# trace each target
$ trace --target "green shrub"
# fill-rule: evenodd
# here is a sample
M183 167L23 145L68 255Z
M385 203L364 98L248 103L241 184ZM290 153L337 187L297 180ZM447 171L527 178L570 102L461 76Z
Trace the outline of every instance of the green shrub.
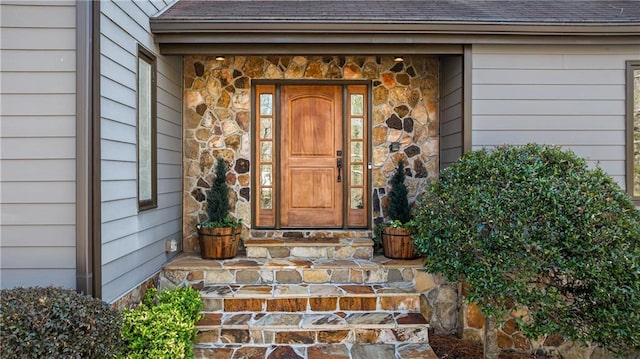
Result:
M502 147L492 151L483 150L469 153L441 172L439 180L431 184L421 198L416 217L419 232L416 236L418 250L427 255L426 270L444 274L450 280L470 283L469 301L478 302L487 316L499 320L512 309L526 309L531 316L520 322L522 330L531 338L546 333L557 333L581 343L590 342L617 352L640 350L640 213L616 183L600 169L588 169L586 163L571 152L548 146L529 145L521 147Z
M32 287L26 288L5 289L0 291L0 312L1 316L0 327L0 355L4 358L112 358L119 353L121 346L120 338L121 320L119 312L100 300L80 294L72 290L52 287Z
M195 323L200 317L200 311L202 304L199 292L188 287L159 292L154 288L147 290L142 303L136 308L123 311L124 321L122 335L127 347L125 358L193 358L193 342L197 333Z

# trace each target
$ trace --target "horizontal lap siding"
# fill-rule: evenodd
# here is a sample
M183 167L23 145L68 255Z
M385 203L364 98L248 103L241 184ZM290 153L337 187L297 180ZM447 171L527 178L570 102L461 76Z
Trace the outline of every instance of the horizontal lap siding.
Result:
M45 2L3 1L0 6L2 39L0 43L1 52L0 93L2 100L0 108L0 283L3 289L18 286L51 285L76 288L75 189L75 122L76 10L74 1L49 1Z
M442 96L440 106L440 168L442 169L462 156L463 152L463 115L462 111L463 105L463 62L461 56L442 57L441 64L442 71L441 78L441 92Z
M543 143L563 146L586 158L592 166L598 164L624 187L625 177L625 60L640 60L640 46L545 46L473 45L472 108L472 141L474 149L509 144Z
M100 3L101 49L101 77L102 229L103 299L112 302L159 271L164 263L172 256L165 253L165 241L173 239L180 240L182 231L181 192L182 157L181 150L182 67L180 58L160 56L149 29L149 18L166 6L169 1L104 1ZM158 83L157 95L158 197L158 208L138 213L137 206L136 160L137 156L136 101L137 43L148 49L157 57Z

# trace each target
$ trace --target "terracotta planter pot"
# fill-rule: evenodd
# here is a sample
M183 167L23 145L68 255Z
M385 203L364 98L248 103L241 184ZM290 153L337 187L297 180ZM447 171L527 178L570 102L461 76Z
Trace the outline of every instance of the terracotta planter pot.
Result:
M240 227L234 228L227 227L225 228L201 228L198 230L199 234L199 244L202 258L207 259L227 259L235 257L237 254L240 231L241 231Z
M382 233L382 242L385 256L394 259L414 259L419 257L419 254L415 251L415 247L412 241L412 238L405 228L392 228L386 227Z

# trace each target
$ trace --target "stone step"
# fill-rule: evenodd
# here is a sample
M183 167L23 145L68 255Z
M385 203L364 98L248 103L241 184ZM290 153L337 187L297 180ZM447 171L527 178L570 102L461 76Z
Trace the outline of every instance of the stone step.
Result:
M352 344L302 345L216 345L204 348L195 348L194 353L196 358L219 359L223 358L236 359L244 358L257 359L371 359L437 359L436 355L428 344L404 343L406 344Z
M300 284L246 285L216 285L204 287L200 292L204 305L204 311L229 313L236 312L310 312L363 311L420 311L421 302L423 294L417 292L412 283L399 282L370 285L346 284Z
M186 253L180 255L174 260L165 266L161 274L161 287L190 286L199 290L206 286L224 284L318 284L323 283L346 284L369 284L407 282L414 282L417 276L423 272L423 259L407 260L394 260L378 255L369 260L363 259L333 259L290 257L284 258L248 258L242 253L233 259L221 260L203 260L198 254Z
M342 238L306 237L302 238L251 238L244 240L244 245L246 249L246 254L248 258L283 258L292 257L311 258L334 259L363 259L370 260L373 256L373 241L369 238L346 237Z
M410 343L427 344L429 324L420 312L394 312L372 311L370 312L344 312L313 314L303 313L258 313L254 312L240 313L204 313L204 318L197 323L198 335L197 348L205 348L219 345L234 344L257 345L291 345L300 344L307 345L330 344L395 344Z

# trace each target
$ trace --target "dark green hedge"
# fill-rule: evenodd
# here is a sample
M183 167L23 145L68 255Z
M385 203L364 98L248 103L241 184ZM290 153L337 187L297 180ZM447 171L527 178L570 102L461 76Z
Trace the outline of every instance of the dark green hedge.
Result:
M426 269L431 272L442 273L451 281L465 281L471 285L468 300L478 302L488 316L499 319L514 308L528 308L531 317L520 323L525 333L533 337L545 333L558 333L580 342L592 342L602 347L620 351L640 349L640 213L617 183L600 169L589 169L584 161L571 152L548 146L528 145L470 152L441 172L439 180L432 183L421 199L416 216L418 227L417 248L427 256Z
M112 358L119 353L121 346L120 336L121 326L121 318L119 313L109 305L98 299L79 294L72 290L52 287L33 287L0 290L0 353L3 358Z

